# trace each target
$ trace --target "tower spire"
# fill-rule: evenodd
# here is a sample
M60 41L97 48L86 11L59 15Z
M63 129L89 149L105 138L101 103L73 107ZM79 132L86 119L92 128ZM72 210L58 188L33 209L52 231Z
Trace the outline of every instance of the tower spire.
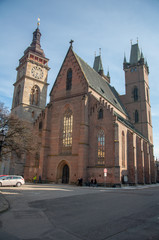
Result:
M137 64L140 59L141 56L139 48L138 43L131 45L131 50L130 59L130 63L131 65L136 64Z
M122 63L126 63L126 56L124 52L124 62Z
M45 57L45 55L43 49L41 49L40 41L41 35L40 29L39 28L40 22L40 18L38 18L37 27L35 31L33 33L33 37L32 42L28 48L24 51L24 55L25 54L27 53L25 52L32 51L43 57Z

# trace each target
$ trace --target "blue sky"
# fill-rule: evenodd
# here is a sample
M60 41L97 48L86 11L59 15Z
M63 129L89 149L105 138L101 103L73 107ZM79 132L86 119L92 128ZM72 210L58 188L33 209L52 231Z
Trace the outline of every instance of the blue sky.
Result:
M159 138L159 99L158 95L159 91L158 75L159 63L159 2L158 0L77 0L10 0L0 0L0 28L1 32L0 43L0 101L5 103L8 108L11 108L13 92L13 84L16 79L16 67L18 66L19 60L23 55L24 51L30 44L32 40L32 34L36 27L38 17L40 17L41 45L45 53L46 57L50 59L49 64L50 69L48 80L49 85L47 102L49 99L49 94L67 51L69 47L69 40L74 39L73 47L75 52L85 61L91 66L93 66L94 56L94 52L99 53L99 48L101 48L102 61L105 72L109 69L111 79L111 83L121 95L125 93L125 83L123 65L124 51L128 61L129 59L131 46L130 41L132 38L132 44L136 43L138 37L139 45L148 63L150 72L149 76L150 96L152 115L154 146L154 155L159 158L159 150L158 146Z

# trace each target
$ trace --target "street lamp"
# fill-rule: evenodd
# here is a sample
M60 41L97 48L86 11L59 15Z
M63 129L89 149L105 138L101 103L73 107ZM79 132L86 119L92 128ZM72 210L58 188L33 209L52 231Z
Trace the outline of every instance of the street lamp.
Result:
M2 147L5 137L4 131L3 129L0 133L0 161L1 159L1 155Z

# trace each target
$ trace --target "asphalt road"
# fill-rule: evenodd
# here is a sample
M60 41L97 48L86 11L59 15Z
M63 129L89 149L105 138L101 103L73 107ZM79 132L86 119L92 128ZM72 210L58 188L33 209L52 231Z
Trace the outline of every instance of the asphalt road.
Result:
M135 240L159 240L159 186L155 185L145 188L110 189L87 187L78 187L63 185L50 185L52 184L42 185L36 184L34 185L26 185L19 188L5 187L1 188L1 191L10 203L10 209L6 212L0 214L0 240L16 240L20 239L31 240L107 240Z

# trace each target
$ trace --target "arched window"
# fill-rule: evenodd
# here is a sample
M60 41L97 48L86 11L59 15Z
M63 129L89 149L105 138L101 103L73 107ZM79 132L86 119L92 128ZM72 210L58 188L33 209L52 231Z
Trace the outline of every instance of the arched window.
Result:
M135 110L135 123L138 123L139 121L139 115L138 110Z
M98 133L97 140L98 138L98 163L99 165L103 165L104 164L105 152L105 135L103 130L100 130Z
M15 107L19 105L20 104L21 90L21 85L19 85L17 89L15 100Z
M63 146L64 148L68 148L72 147L72 134L73 122L73 118L72 111L68 108L65 113L64 115L63 130Z
M103 109L101 108L98 113L98 119L102 119L103 117Z
M40 94L40 90L38 86L36 85L32 87L30 95L30 103L33 105L39 105Z
M39 123L39 130L42 130L43 125L41 120Z
M35 154L35 167L39 167L39 164L40 156L38 152Z
M122 132L122 166L124 169L125 165L125 135L123 130Z
M138 88L136 87L134 87L133 95L134 99L134 101L138 101Z
M72 69L69 69L67 72L66 86L66 90L71 90L72 86Z

